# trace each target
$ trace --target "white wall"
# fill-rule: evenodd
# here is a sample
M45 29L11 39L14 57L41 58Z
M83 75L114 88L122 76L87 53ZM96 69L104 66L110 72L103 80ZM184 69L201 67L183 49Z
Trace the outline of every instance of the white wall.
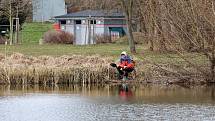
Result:
M66 10L65 1L63 0L32 0L33 8L33 21L36 22L40 22L51 21L50 19L55 16L62 15L66 14Z
M76 45L84 45L88 44L89 31L88 24L87 20L82 18L78 20L82 20L82 24L78 24L78 25L75 24L75 20L66 20L68 21L72 21L69 23L67 23L66 28L65 32L66 31L72 33L76 38ZM92 24L91 26L91 37L90 44L95 44L95 40L93 40L93 29L94 31L94 36L99 35L103 35L104 33L104 22L99 22L97 19L97 24L94 25L94 28Z

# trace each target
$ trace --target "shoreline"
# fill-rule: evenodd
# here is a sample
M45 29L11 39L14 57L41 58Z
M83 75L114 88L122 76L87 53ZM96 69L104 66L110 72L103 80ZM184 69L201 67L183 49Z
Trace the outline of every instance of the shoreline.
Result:
M30 84L41 84L45 85L50 84L54 85L57 84L98 84L115 83L122 83L115 80L117 80L115 75L116 69L111 67L109 65L114 59L112 58L102 57L99 55L90 56L76 55L69 56L65 55L60 57L42 56L36 57L28 56L18 53L16 53L6 57L2 54L0 54L0 84L19 84L23 85ZM156 67L152 64L148 63L144 61L138 60L136 64L137 64L136 69L137 71L135 79L128 81L128 83L132 83L155 84L180 84L193 85L206 84L206 82L202 79L194 80L197 78L183 77L175 77L170 74L165 72L165 76L162 76L163 71L159 69L156 70Z

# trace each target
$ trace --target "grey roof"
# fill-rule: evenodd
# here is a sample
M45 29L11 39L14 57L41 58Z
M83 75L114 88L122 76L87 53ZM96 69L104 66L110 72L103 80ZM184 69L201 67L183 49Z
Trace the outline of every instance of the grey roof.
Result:
M89 16L94 17L98 17L113 18L125 18L125 16L123 12L117 11L111 10L113 11L101 10L84 10L86 11L81 11L67 14L59 16L55 16L54 18L56 19L63 18L70 18L85 17L91 17Z

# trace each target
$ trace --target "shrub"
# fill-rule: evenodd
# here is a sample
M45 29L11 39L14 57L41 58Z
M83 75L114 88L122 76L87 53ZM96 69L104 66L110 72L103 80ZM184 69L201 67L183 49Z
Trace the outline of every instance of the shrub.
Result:
M137 32L133 32L133 33L135 44L145 44L147 43L146 39L147 40L144 34L145 33ZM120 38L113 41L114 43L123 44L128 44L128 37L126 36L122 36L124 37L120 37Z
M74 36L71 34L67 32L61 31L57 32L59 31L49 31L45 33L43 37L45 43L61 44L73 44L74 40Z
M5 44L6 38L1 36L0 37L0 44Z
M97 34L95 37L96 42L97 44L106 43L111 43L112 41L111 42L111 37L107 35L101 34Z

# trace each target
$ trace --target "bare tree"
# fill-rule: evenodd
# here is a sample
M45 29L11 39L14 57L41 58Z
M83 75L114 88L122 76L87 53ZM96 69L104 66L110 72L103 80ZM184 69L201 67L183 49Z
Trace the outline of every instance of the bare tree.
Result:
M134 4L133 0L121 0L122 4L122 6L124 10L126 16L127 26L128 31L129 45L131 53L136 53L136 50L134 40L132 26L132 17L133 13L132 15Z
M23 24L30 12L30 0L1 0L0 3L0 16L1 16L0 20L0 24L7 25L11 24L10 25L10 29L9 27L10 33L10 44L14 43L12 41L13 35L12 33L14 29L13 30L13 25L14 23L13 18L19 18L20 22L20 24Z
M174 51L178 53L187 63L194 68L204 76L207 80L215 82L215 20L215 1L211 0L135 0L138 4L137 8L140 12L139 13L140 19L142 22L141 31L145 34L150 45L150 50L154 50L156 46L160 51ZM205 56L207 60L203 63L197 63L193 62L187 58L184 54L186 52L194 52L200 54L200 56Z
M152 51L154 51L155 47L153 46L156 44L154 44L157 37L157 29L155 25L156 21L155 12L156 11L155 8L155 4L154 0L139 0L135 1L137 2L137 11L139 11L138 17L139 15L139 20L141 23L141 32L143 32L146 38L145 38L148 43L149 43L150 49Z
M10 0L1 0L0 3L0 16L4 16L8 18L9 20L10 12L10 2L11 4L11 11L12 17L16 17L17 15L18 12L18 16L20 19L20 23L24 23L24 20L25 22L27 16L30 14L31 6L31 0L11 0L11 3ZM0 20L1 22L1 18Z
M177 1L175 0L173 1L169 1L165 3L168 8L168 14L166 20L171 28L166 34L173 39L168 39L168 44L172 46L172 48L180 54L183 59L195 68L205 76L208 81L215 81L215 26L215 21L214 23L215 16L214 1L206 0L191 0L185 1L181 0ZM201 67L197 64L195 64L191 61L184 57L183 53L184 51L195 52L205 56L208 60L210 65L210 69L205 68ZM206 61L205 64L207 63Z
M79 10L83 10L90 9L94 10L99 9L103 9L107 10L116 9L118 8L119 9L121 8L121 4L120 4L119 0L86 0L88 1L84 0L66 0L66 2L69 6L68 5L69 9L68 7L69 10L67 11L72 12Z

